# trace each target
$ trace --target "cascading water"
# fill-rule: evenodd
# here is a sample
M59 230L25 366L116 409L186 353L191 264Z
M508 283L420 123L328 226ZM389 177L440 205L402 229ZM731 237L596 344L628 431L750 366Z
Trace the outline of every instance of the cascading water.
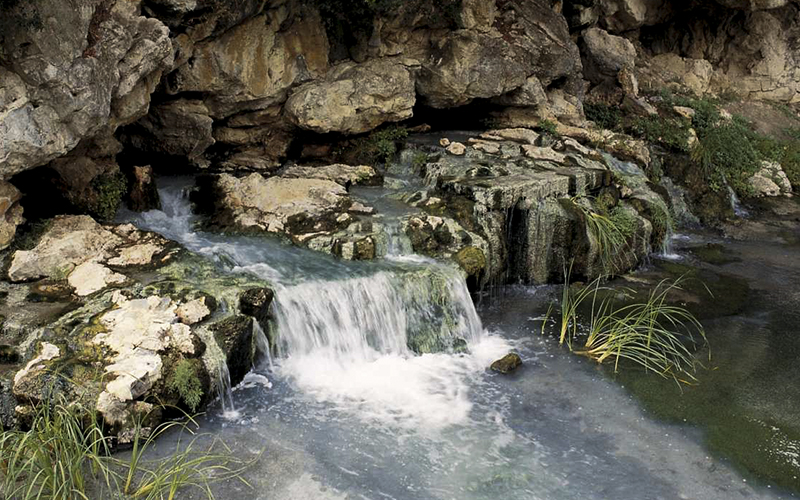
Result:
M331 401L368 419L385 418L400 426L424 420L434 427L467 418L470 406L463 379L483 370L494 359L507 352L508 346L499 339L485 335L463 278L456 269L410 254L410 244L399 229L400 210L388 210L384 226L395 229L396 243L390 247L392 258L376 263L346 263L267 238L227 237L196 231L184 182L161 187L163 210L125 216L147 230L155 230L220 263L234 272L248 272L269 281L275 290L274 308L276 316L278 360L271 360L268 339L256 321L253 327L257 349L267 356L263 361L275 372L295 382L302 391L321 401ZM220 396L225 412L236 415L224 371L220 371ZM465 356L417 353L449 352L472 352Z

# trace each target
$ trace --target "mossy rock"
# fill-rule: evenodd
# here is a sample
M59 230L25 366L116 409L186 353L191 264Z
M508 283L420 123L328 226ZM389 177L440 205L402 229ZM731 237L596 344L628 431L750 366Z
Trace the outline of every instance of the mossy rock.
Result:
M254 355L253 330L255 320L252 316L236 315L231 316L211 325L210 329L214 335L217 342L225 355L232 385L235 385L242 380L252 367Z
M471 246L463 248L454 255L453 258L458 265L465 271L468 276L477 276L486 269L487 261L483 251L477 247Z
M511 352L502 358L495 361L491 364L490 369L498 373L507 374L513 371L523 364L520 357L517 353Z

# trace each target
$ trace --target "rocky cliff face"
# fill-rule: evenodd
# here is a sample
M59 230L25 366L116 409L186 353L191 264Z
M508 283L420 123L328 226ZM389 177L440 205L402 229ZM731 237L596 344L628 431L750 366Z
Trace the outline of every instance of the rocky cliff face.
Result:
M569 0L564 2L507 0L396 1L360 2L181 0L122 1L108 0L33 1L3 0L0 29L0 174L5 179L69 154L69 160L52 167L106 173L121 150L118 139L127 149L123 163L168 163L196 169L270 171L286 157L299 132L361 134L386 123L410 119L418 108L449 109L476 102L491 103L507 122L529 123L549 117L572 125L582 122L582 104L586 91L608 95L610 88L636 96L639 86L656 88L666 83L679 84L700 93L733 90L754 98L787 102L799 100L800 80L797 39L800 28L798 4L786 0L731 0L682 2L666 0Z

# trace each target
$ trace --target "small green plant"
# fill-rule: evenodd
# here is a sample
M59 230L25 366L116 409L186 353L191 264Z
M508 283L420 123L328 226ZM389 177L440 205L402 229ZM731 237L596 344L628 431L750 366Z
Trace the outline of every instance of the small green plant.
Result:
M548 119L545 119L540 121L537 128L543 132L551 136L556 137L561 137L558 131L558 127L556 123Z
M397 153L399 144L403 144L408 136L408 131L405 127L399 126L390 126L372 132L367 136L355 139L352 144L352 153L355 157L356 161L367 164L373 165L389 163Z
M656 116L649 116L634 119L629 128L630 133L653 143L659 143L674 150L686 152L688 149L690 135L688 126L682 121L676 118Z
M694 146L691 152L692 159L703 168L710 187L716 191L723 189L727 183L738 193L742 195L749 195L752 189L747 180L760 169L762 157L754 145L752 133L741 121L734 121L709 129Z
M573 198L569 200L574 208L580 213L586 226L586 230L595 248L604 273L608 275L613 273L616 268L616 264L627 242L628 225L629 221L618 213L616 218L598 212L591 208L589 200L583 201L579 198Z
M201 403L203 395L202 385L197 375L193 362L187 359L182 359L176 363L174 371L169 379L167 383L168 388L178 393L185 404L194 412Z
M411 163L413 171L417 172L421 170L429 161L429 155L424 152L420 151L415 153L412 159Z

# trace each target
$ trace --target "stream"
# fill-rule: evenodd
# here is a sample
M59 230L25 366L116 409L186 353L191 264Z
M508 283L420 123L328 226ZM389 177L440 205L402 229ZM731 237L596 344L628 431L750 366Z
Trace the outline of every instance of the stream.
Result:
M153 230L219 262L233 272L250 272L274 284L278 357L255 368L233 392L234 412L213 408L199 421L204 440L220 439L238 456L259 458L243 475L250 487L236 480L215 485L217 498L421 500L518 499L712 500L793 498L798 484L800 441L800 376L795 367L800 344L796 331L800 301L800 248L796 241L768 244L722 242L701 231L674 240L669 261L657 259L632 275L669 275L695 269L706 279L730 275L750 286L739 289L722 280L720 288L742 295L739 305L706 320L714 361L698 373L699 384L678 389L673 382L639 372L614 373L563 349L551 335L541 335L544 314L559 292L558 287L506 287L475 308L462 278L454 268L408 253L408 245L398 240L390 257L379 262L344 262L269 238L221 236L194 230L192 210L182 191L191 179L173 179L161 184L162 210L120 216L144 229ZM406 345L408 333L428 329L467 344L468 354L413 354ZM518 351L525 364L511 375L494 374L487 367L510 350ZM391 217L403 214L379 188L362 188L361 196ZM175 448L176 433L157 442L152 459ZM709 249L725 255L702 259L697 249Z

